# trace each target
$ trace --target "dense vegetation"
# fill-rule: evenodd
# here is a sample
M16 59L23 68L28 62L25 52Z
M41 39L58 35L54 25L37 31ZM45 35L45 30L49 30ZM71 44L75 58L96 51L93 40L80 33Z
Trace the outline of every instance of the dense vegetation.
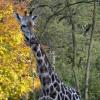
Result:
M42 44L44 44L48 46L49 47L45 50L47 54L50 61L55 68L56 71L65 84L77 88L80 92L83 99L85 98L86 82L86 78L87 78L86 74L88 65L88 62L90 63L89 78L88 92L89 98L88 100L99 100L100 98L100 44L99 46L100 40L100 28L99 30L100 24L100 5L99 0L95 2L91 0L30 0L32 1L25 0L28 1L28 10L33 12L33 14L38 16L38 20L36 22L36 27L37 35L39 38ZM11 98L15 100L16 100L24 94L25 95L31 91L33 90L32 78L29 71L30 59L29 53L30 51L24 43L23 39L18 26L17 23L12 15L13 11L13 7L16 6L10 3L6 2L5 7L1 5L0 6L0 47L0 63L1 67L0 68L0 99ZM36 87L40 87L39 83L38 78L35 78L36 82L33 84L36 84ZM15 0L18 1L17 9L19 9L20 8L21 0ZM89 55L89 48L90 44L92 45L90 50L91 54ZM33 56L33 68L35 65L35 61ZM92 42L90 41L91 39L91 34L93 34L92 38ZM89 61L87 60L90 56L90 60ZM96 7L94 7L95 5L96 3ZM92 13L94 12L95 14Z
M33 78L35 79L33 82L32 78L33 80L29 66L30 64L30 51L24 43L23 41L23 37L20 31L20 29L16 20L13 15L13 6L11 2L9 0L7 1L4 0L4 2L2 1L0 1L0 100L6 100L10 99L15 100L19 100L20 96L24 95L24 94L29 92L36 88L37 90L40 86L39 80L35 74L36 77ZM33 56L32 62L33 70L36 71L36 65L34 57ZM16 5L18 6L19 9L20 7L20 5ZM34 73L36 73L35 71Z

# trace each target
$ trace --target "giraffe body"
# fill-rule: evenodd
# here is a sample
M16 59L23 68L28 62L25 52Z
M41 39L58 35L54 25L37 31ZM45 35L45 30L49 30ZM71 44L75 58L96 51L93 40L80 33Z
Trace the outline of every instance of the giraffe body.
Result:
M16 15L16 16L19 21L21 25L21 29L23 32L26 39L26 40L31 47L32 50L35 54L37 60L38 74L42 85L41 92L40 96L38 100L81 100L80 97L79 93L74 89L72 88L66 87L55 72L53 68L49 62L46 55L39 42L35 35L32 31L32 27L34 26L33 22L33 19L37 18L35 17L37 16L25 16L23 17L17 14Z

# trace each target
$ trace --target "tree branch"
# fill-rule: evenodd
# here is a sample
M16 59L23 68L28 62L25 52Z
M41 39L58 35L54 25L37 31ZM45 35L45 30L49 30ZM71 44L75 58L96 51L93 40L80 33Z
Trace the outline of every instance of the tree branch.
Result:
M60 13L66 9L68 7L79 4L84 3L88 4L93 2L93 0L89 1L81 1L70 4L69 3L66 7L66 5L61 9L48 17L46 21L46 23L44 27L44 29L45 29L50 20L54 17L59 15L59 13Z

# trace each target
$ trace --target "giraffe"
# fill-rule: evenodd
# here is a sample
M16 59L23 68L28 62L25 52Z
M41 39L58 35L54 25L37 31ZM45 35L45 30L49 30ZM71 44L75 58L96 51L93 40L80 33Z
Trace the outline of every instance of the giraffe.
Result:
M38 39L35 34L35 32L31 29L34 28L34 20L38 17L36 16L28 15L22 16L17 13L15 13L15 15L19 23L20 23L21 29L24 34L24 36L26 40L31 48L36 57L37 63L37 67L38 73L40 80L40 81L42 85L41 89L40 93L41 92L39 97L38 100L81 100L79 93L73 88L70 88L65 85L59 77L49 62L48 58L47 58L46 54L41 46L41 45Z

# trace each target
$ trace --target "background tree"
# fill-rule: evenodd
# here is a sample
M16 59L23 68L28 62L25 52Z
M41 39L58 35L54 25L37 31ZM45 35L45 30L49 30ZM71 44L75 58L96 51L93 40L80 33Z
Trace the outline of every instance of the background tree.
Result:
M33 14L35 14L39 16L37 24L37 34L42 43L47 43L45 44L49 45L49 41L52 41L52 47L54 48L56 57L55 62L55 69L64 81L70 85L75 85L75 83L73 79L73 74L71 64L72 66L73 60L73 53L72 44L71 27L69 13L70 10L72 10L71 12L73 16L74 21L74 25L75 29L74 32L76 36L76 64L75 71L77 75L77 77L79 81L79 85L81 92L82 97L84 98L84 94L83 90L85 90L84 86L85 84L85 78L87 59L87 54L91 32L91 27L93 8L93 0L70 0L68 5L66 5L66 0L54 0L56 1L50 0L46 0L42 1L38 0L35 0L31 2L31 5L30 10L34 11L33 12ZM99 81L95 81L99 78L100 73L98 72L95 63L97 57L98 59L97 51L99 55L99 51L100 47L95 45L95 43L99 43L99 33L99 29L100 21L98 20L100 17L99 10L100 8L97 2L96 7L97 7L96 14L96 25L93 40L93 46L92 57L91 68L89 90L89 100L92 100L100 98L98 94L100 89L95 86L94 87L95 83L99 84ZM87 27L85 28L86 25L90 25L90 27L87 32ZM83 33L88 32L85 34Z

